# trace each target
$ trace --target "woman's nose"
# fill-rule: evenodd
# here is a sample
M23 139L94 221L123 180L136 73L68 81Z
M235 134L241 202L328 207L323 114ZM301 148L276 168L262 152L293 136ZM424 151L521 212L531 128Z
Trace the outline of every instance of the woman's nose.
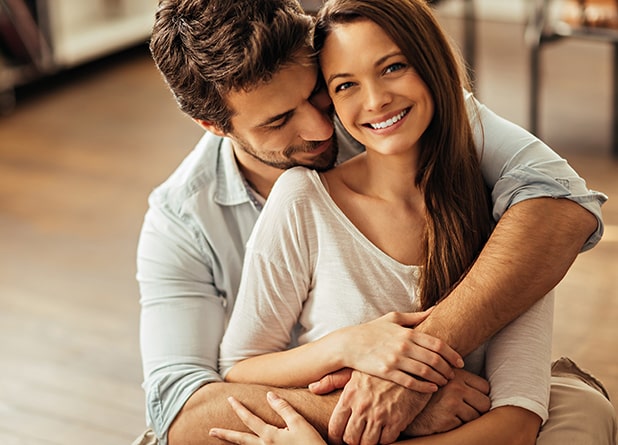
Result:
M377 84L373 85L366 85L364 89L365 92L364 97L364 105L367 110L372 111L376 111L382 109L386 105L391 102L391 96L386 89Z

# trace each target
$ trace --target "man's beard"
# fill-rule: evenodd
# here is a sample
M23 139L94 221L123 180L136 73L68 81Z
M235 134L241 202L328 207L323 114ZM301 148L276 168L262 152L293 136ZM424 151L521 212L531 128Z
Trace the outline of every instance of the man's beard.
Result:
M280 156L280 159L267 158L263 156L242 140L238 138L234 139L238 147L259 161L266 165L283 170L298 166L309 168L320 172L329 170L334 167L337 160L338 150L337 138L333 136L329 149L312 159L309 164L293 159L293 156L298 153L311 152L325 141L317 141L305 142L302 146L297 145L286 148Z

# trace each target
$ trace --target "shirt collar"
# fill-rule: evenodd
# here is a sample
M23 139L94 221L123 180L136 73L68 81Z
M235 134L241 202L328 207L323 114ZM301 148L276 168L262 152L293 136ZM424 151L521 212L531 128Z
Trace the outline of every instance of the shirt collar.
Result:
M218 204L230 206L243 204L251 201L257 209L261 210L261 204L254 198L250 189L238 167L233 150L231 141L227 138L223 138L220 143L219 152L216 169L217 179L215 200Z

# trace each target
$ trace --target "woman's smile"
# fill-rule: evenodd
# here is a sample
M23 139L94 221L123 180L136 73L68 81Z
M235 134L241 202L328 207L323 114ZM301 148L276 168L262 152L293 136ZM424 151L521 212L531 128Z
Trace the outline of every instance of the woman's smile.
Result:
M401 121L410 111L411 107L408 107L401 111L395 115L386 119L381 120L377 122L371 122L364 125L375 130L380 130L392 127L395 124Z

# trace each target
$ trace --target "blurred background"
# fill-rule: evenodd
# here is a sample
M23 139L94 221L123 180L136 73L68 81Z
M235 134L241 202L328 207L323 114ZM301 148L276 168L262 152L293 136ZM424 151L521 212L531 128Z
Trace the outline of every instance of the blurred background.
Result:
M129 444L145 427L138 338L139 298L135 275L135 248L149 192L172 172L202 134L199 128L179 110L150 59L146 45L157 2L153 0L30 1L0 0L0 358L0 443L4 445ZM611 196L604 208L606 235L594 250L581 254L557 290L553 356L569 355L604 381L614 399L618 398L618 203L618 151L616 147L616 2L612 0L582 1L492 0L433 0L436 13L470 65L476 96L500 115L536 133L588 180L588 186ZM308 11L319 7L319 0L303 2Z

